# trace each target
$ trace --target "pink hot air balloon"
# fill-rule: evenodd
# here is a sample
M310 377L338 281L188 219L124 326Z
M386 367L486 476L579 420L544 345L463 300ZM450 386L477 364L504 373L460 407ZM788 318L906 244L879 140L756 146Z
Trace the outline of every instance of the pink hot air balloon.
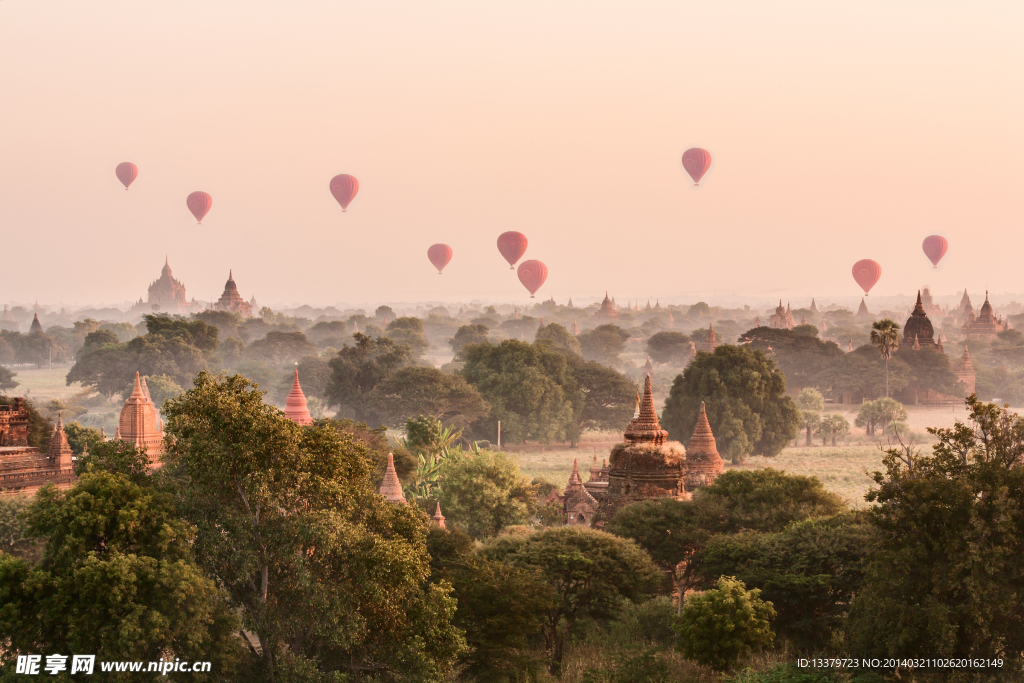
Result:
M946 239L937 235L932 235L925 238L922 245L923 250L925 254L933 264L933 267L937 268L937 264L944 256L948 248L948 243Z
M692 148L685 151L682 157L682 164L684 168L694 181L694 185L698 186L701 179L709 169L711 164L711 155L706 150L699 148Z
M330 182L330 190L335 199L341 206L344 212L355 197L359 189L359 184L357 179L353 176L346 174L341 174L332 178Z
M534 294L545 282L549 271L543 262L536 260L528 260L519 265L517 273L521 282L531 294L531 298L534 298Z
M124 186L127 192L129 187L138 175L138 169L136 165L130 162L123 162L118 164L115 170L115 174L119 180Z
M881 275L881 267L876 261L869 259L864 259L855 263L852 270L853 277L867 295L872 287L876 284Z
M526 250L528 242L526 236L519 232L513 231L509 231L501 234L498 238L497 242L498 250L510 265L510 269L514 269L517 261L522 257Z
M187 199L187 206L190 211L196 218L199 224L207 214L212 206L212 198L210 194L200 191L195 191L190 194Z
M451 247L445 244L435 244L428 248L427 254L430 261L438 271L438 274L441 275L444 268L450 261L453 255L453 251Z

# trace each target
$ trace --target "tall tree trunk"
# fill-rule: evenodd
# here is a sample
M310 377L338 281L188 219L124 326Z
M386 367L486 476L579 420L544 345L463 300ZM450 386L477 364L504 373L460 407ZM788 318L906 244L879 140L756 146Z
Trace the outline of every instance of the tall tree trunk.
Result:
M889 383L888 362L888 358L885 359L886 375L886 398L889 398Z
M806 446L812 446L812 426L808 423L806 427Z

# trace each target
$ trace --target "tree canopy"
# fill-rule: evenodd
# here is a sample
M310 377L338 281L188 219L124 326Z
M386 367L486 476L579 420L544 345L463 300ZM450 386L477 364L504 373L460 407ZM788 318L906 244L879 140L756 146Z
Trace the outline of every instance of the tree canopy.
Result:
M353 416L357 421L364 421L371 415L370 394L380 383L398 369L414 362L412 352L406 345L397 343L386 337L373 339L361 333L357 333L353 335L354 346L345 346L328 362L333 376L324 391L328 404L338 406L341 414Z

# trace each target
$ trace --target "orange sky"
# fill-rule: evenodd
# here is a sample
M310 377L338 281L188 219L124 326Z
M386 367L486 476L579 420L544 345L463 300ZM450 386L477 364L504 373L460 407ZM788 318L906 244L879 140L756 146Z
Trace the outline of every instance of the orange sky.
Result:
M604 2L597 1L437 2L102 1L4 0L0 3L0 220L4 235L1 301L82 304L141 297L168 254L175 273L198 299L219 295L231 267L243 295L270 304L445 300L529 301L494 246L499 232L519 229L531 239L526 257L546 262L551 273L538 297L616 296L688 300L733 292L763 298L854 297L850 265L863 257L883 264L875 295L907 294L927 282L940 294L959 289L1024 292L1019 272L1024 243L1024 4L1017 2ZM693 189L678 160L689 146L706 147L715 161L701 188ZM345 215L327 191L336 173L355 174L362 190ZM936 271L919 250L924 236L946 235L952 247ZM201 227L184 207L188 192L211 192L215 205ZM425 249L434 242L449 243L456 254L441 278L428 263ZM137 163L141 173L129 192L122 190L112 170L125 159Z

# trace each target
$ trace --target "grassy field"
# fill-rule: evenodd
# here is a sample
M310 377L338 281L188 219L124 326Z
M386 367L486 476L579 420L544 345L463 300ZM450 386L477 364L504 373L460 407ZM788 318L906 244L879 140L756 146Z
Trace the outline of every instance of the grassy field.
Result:
M20 384L15 389L7 391L11 396L23 396L28 398L38 405L45 404L48 400L59 399L63 400L69 398L81 391L82 387L77 382L68 387L64 382L71 365L55 365L52 369L42 368L42 369L19 367L10 368L16 373L14 380Z

